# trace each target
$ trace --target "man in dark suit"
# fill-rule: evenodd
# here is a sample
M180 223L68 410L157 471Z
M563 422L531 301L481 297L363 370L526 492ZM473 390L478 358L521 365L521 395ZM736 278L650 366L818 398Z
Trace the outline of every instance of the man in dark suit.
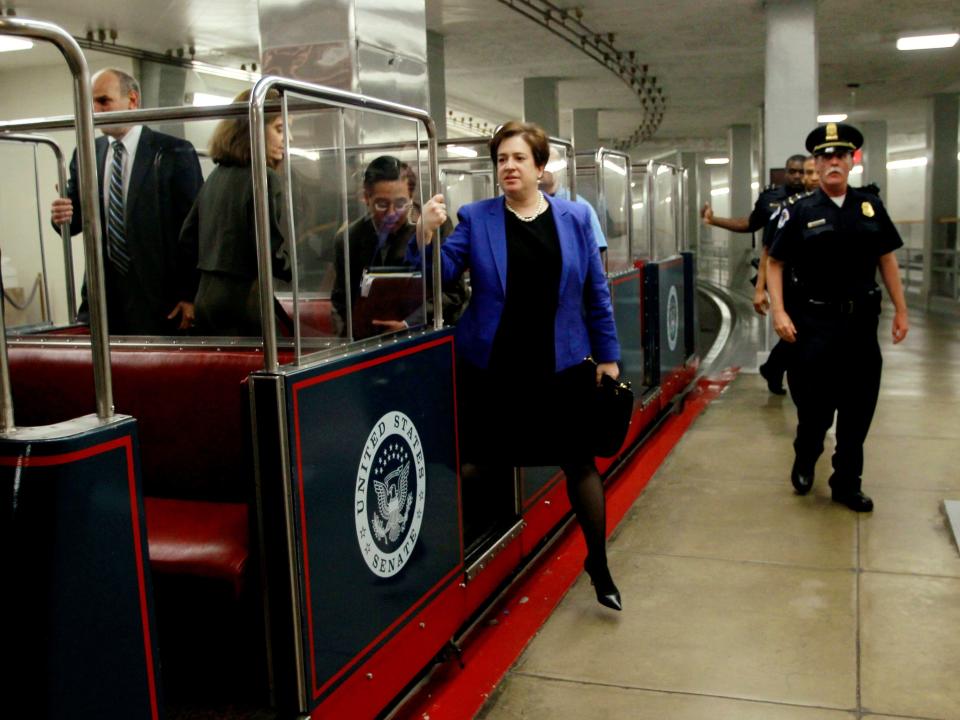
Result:
M194 315L192 302L196 291L196 268L184 267L177 245L180 229L204 180L196 153L191 143L138 125L102 127L104 135L96 140L96 149L109 330L115 334L170 334L192 326ZM134 109L140 107L140 90L136 79L121 70L109 68L96 73L91 81L95 113ZM55 226L68 221L72 235L82 230L76 152L71 162L66 198L54 200L50 215ZM85 320L88 311L85 288L78 318Z

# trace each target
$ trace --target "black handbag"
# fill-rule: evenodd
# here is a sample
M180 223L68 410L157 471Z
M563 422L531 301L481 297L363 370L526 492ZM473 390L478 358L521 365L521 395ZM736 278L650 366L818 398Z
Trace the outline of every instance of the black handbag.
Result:
M593 454L597 457L612 457L620 450L626 437L632 418L634 402L634 394L630 383L614 379L608 375L603 374L599 385L595 385L588 414L589 418Z

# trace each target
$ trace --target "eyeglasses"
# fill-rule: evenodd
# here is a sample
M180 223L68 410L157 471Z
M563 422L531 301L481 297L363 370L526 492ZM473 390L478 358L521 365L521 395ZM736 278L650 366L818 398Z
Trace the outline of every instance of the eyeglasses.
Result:
M372 204L374 209L380 212L385 212L392 208L399 212L401 212L408 208L411 204L410 200L403 198L398 198L393 200L385 199L380 199L374 200Z

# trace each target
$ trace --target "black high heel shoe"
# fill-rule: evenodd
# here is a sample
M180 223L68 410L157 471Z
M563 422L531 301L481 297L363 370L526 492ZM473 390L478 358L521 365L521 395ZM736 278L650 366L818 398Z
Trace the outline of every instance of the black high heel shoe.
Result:
M584 562L584 569L591 579L591 584L594 588L597 600L602 605L617 611L622 611L622 604L620 594L605 563L600 567L594 567L588 555Z

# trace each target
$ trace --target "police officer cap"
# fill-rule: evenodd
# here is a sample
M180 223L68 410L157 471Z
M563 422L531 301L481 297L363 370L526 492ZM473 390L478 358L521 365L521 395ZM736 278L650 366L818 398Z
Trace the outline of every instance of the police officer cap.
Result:
M851 125L843 123L829 123L818 127L808 134L806 141L806 148L812 155L821 155L842 152L852 152L860 148L863 143L863 137L861 132Z

